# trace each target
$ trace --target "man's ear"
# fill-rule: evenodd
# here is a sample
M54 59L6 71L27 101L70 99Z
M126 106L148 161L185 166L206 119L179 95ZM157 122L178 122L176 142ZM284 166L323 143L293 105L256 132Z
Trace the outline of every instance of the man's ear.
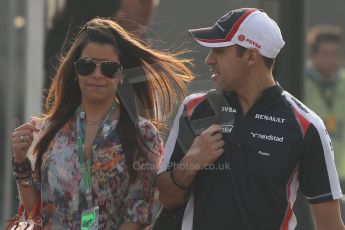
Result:
M253 48L248 48L246 52L246 60L249 66L251 66L255 64L259 61L261 55L260 54L257 49Z

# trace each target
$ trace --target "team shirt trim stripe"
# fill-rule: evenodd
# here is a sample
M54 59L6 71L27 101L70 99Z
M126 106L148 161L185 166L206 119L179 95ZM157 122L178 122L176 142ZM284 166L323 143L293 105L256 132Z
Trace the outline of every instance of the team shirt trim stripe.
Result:
M306 195L306 199L309 200L317 199L327 197L332 195L332 193L328 193L326 194L320 195L312 197L307 197Z
M297 196L297 191L299 186L298 177L298 168L297 166L291 175L287 185L286 191L287 195L287 208L285 216L282 223L281 230L287 230L294 229L297 225L297 221L292 209L293 206Z
M310 126L310 122L303 117L294 107L293 109L294 113L297 119L301 129L303 136L304 137L307 132L307 131Z
M325 161L331 190L332 197L333 201L342 197L342 193L339 182L338 176L335 165L333 152L330 145L331 141L326 131L326 129L320 117L311 110L304 106L302 102L301 102L295 98L290 94L284 90L283 95L286 99L296 111L315 127L319 135L322 144ZM303 109L302 109L298 106L303 106Z
M200 96L195 98L189 101L186 105L187 114L189 118L191 117L194 110L201 102L202 101L206 98L206 95L202 95Z

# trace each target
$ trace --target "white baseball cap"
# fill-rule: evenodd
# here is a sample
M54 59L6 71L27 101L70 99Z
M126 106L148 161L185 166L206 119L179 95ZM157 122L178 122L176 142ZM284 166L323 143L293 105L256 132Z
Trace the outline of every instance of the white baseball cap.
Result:
M269 17L266 13L261 10L253 8L243 8L239 9L233 10L223 16L211 27L196 29L192 29L187 32L200 44L207 47L224 47L231 46L235 44L248 48L256 48L262 56L270 58L276 58L281 49L285 44L278 26L274 20Z

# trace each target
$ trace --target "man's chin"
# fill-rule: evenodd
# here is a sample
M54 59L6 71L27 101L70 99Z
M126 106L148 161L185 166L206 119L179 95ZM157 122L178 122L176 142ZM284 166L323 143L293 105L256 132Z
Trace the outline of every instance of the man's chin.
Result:
M214 84L214 88L218 91L224 93L231 91L232 89L228 87L221 86L218 84Z
M226 92L223 87L222 88L219 84L215 83L214 84L214 88L218 91L222 92Z

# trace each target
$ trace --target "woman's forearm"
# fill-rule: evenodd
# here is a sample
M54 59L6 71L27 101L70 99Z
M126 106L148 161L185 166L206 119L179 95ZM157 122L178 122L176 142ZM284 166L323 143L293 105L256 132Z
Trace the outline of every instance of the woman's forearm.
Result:
M20 198L21 203L22 203L26 211L29 212L33 209L35 204L38 200L36 199L39 199L39 193L32 185L28 187L26 187L22 185L19 183L17 183L18 190Z

